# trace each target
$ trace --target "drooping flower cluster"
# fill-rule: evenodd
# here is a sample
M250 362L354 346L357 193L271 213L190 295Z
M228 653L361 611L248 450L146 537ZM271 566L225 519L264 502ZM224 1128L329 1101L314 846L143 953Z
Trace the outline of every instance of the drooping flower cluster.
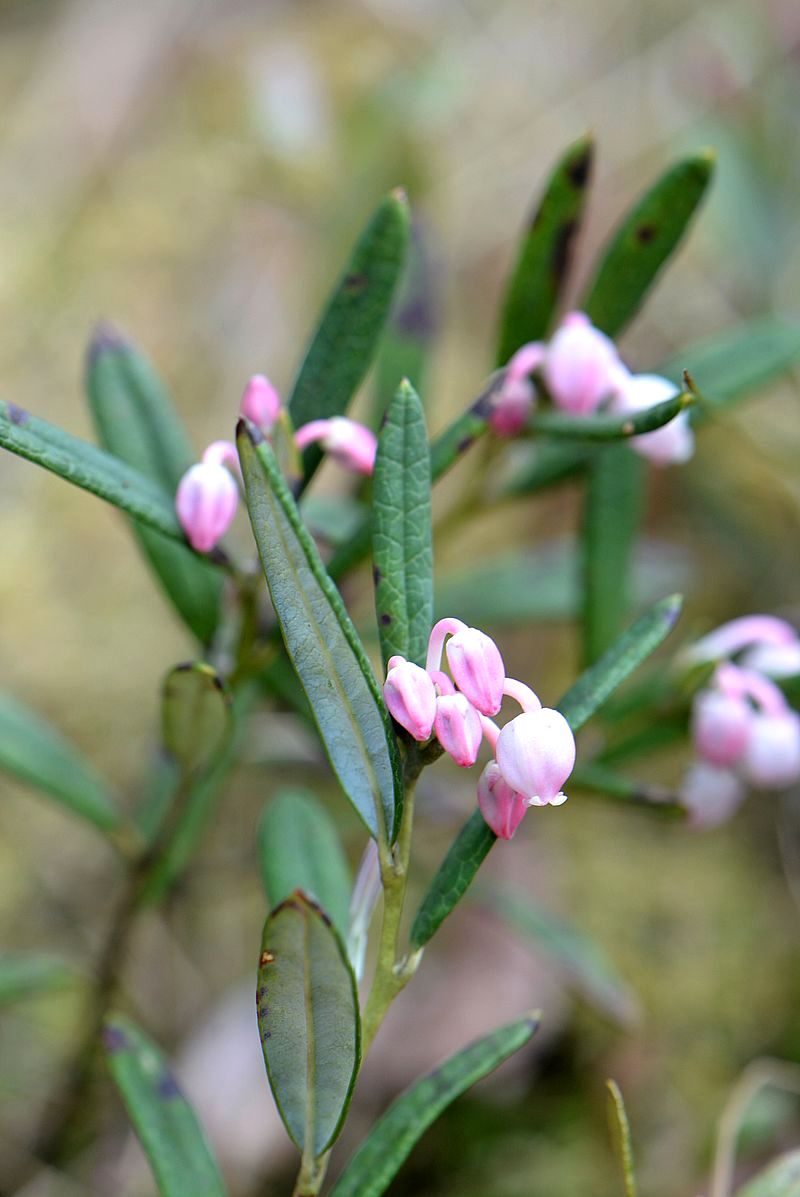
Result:
M484 769L478 782L478 802L485 820L498 837L510 840L529 806L559 805L567 799L562 789L575 763L575 743L571 729L560 712L544 708L536 695L524 684L507 676L500 651L489 636L455 618L444 618L435 625L430 635L425 669L399 656L390 657L384 689L385 702L394 720L421 744L434 737L460 767L471 767L476 761L484 738L495 755ZM511 697L523 710L500 729L492 717L498 714L505 696ZM442 670L443 655L450 672Z
M176 495L176 513L190 543L198 552L209 553L219 542L231 525L238 507L240 474L236 449L232 442L216 441L206 449L200 461L189 469L180 481ZM345 417L335 417L325 420L314 420L298 429L292 436L299 451L314 443L319 443L322 449L347 469L367 475L373 471L377 445L375 435L366 427ZM277 389L261 374L249 379L241 400L240 414L258 427L264 437L271 438L277 423L288 418Z
M692 713L692 737L698 759L689 771L682 788L682 798L696 822L706 825L724 820L737 806L749 787L778 791L800 780L800 716L790 706L774 679L800 673L800 638L791 625L772 616L745 616L725 624L695 644L686 657L691 664L720 660L707 686L695 695Z
M656 375L630 373L622 361L612 340L594 326L584 312L569 312L549 342L532 342L522 347L507 364L501 388L495 399L490 423L495 432L503 436L515 435L523 428L536 401L536 391L530 375L538 372L555 406L575 416L592 415L602 404L610 414L634 415L677 395L679 389L668 380ZM657 430L632 437L632 448L658 465L686 462L693 454L694 442L687 412L681 412L672 421Z

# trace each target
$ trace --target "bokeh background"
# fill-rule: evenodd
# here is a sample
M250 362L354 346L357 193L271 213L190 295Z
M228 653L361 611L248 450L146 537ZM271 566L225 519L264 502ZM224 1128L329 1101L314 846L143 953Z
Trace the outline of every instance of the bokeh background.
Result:
M548 170L566 144L590 127L599 147L591 211L577 255L576 292L599 245L632 199L678 154L712 144L720 155L716 184L689 239L622 343L630 364L644 370L692 341L764 311L798 312L800 10L793 0L558 0L5 0L0 6L0 394L83 436L91 436L82 386L83 352L95 321L110 317L144 345L170 384L198 447L230 433L245 379L261 370L286 391L325 294L371 209L390 186L406 185L425 248L437 335L424 394L434 432L472 398L491 367L499 299L519 230ZM800 1061L800 857L791 801L752 799L729 825L703 835L601 804L575 803L528 821L499 866L523 898L593 936L634 999L597 1006L548 955L525 944L477 907L460 912L406 995L362 1082L344 1151L409 1076L501 1019L541 1004L546 1021L537 1049L451 1110L419 1147L391 1192L492 1197L608 1197L620 1191L605 1126L603 1079L618 1078L632 1115L642 1191L652 1197L689 1197L704 1189L719 1110L745 1063L766 1053ZM154 588L118 513L25 463L5 455L0 472L0 665L2 684L71 735L131 804L153 744L160 676L193 649ZM237 1194L270 1197L291 1190L292 1156L271 1113L252 1017L250 984L264 911L252 844L258 813L275 782L267 720L253 732L250 759L220 806L197 861L167 910L144 921L126 977L126 1003L181 1065ZM798 617L799 435L797 381L788 377L704 432L694 462L651 480L647 533L689 600L675 643L733 614L762 609ZM115 891L117 864L98 838L19 786L0 779L0 944L7 948L58 948L89 971ZM75 1036L84 992L80 983L4 1012L0 1021L0 1157L15 1175ZM101 1137L63 1173L34 1174L25 1194L151 1194L115 1096L101 1106ZM554 504L528 505L436 543L444 572L501 543L544 542L574 526L577 508L569 491ZM513 669L551 701L573 674L577 652L569 624L507 633L502 644ZM433 867L472 796L471 783L441 764L428 784L429 817L419 872ZM800 1112L789 1098L760 1104L747 1139L751 1164L798 1139ZM686 753L675 749L653 762L652 779L676 784ZM359 834L332 794L355 863Z

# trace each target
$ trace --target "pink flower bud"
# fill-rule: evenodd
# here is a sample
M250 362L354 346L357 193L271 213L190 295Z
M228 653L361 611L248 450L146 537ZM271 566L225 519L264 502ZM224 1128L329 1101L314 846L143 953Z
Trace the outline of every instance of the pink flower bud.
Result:
M238 487L230 473L220 464L212 462L202 462L194 465L184 474L178 486L175 503L177 515L191 545L199 552L208 552L213 549L232 523L238 503Z
M782 789L800 780L800 716L788 708L783 712L775 714L754 713L743 764L745 776L752 785L762 789Z
M723 693L717 690L706 689L698 693L694 701L692 716L692 733L697 752L705 762L719 766L733 765L744 753L755 713L751 705L742 697Z
M254 375L249 381L243 393L240 408L241 414L260 428L262 432L269 433L281 413L281 400L278 392L264 375Z
M629 443L634 450L657 465L681 464L690 459L694 451L694 437L687 412L680 412L674 419L656 430L633 437ZM635 415L671 398L679 393L679 388L668 380L656 375L631 375L626 372L619 375L614 410L621 414Z
M504 779L496 761L489 761L480 777L477 790L478 804L485 821L494 833L500 838L508 840L512 838L526 811L529 804L523 795L513 790Z
M458 693L451 695L442 695L437 698L434 729L440 744L460 767L470 767L475 763L482 740L482 728L479 714L463 694Z
M344 417L334 417L312 421L301 427L294 436L297 447L302 450L312 443L318 442L321 448L347 469L367 475L372 474L377 450L377 440L373 432L362 424Z
M718 826L729 818L742 802L746 792L744 785L733 771L700 761L694 763L689 769L680 788L680 799L688 814L690 826L700 829Z
M387 676L383 689L384 699L391 716L420 743L430 739L437 710L437 697L433 681L423 669L399 656L394 656L389 659Z
M576 415L589 414L596 410L600 403L614 392L618 374L622 366L613 342L592 324L588 317L579 311L567 315L548 346L544 364L544 379L554 403L564 410Z
M534 385L528 378L506 378L494 399L488 422L492 430L499 436L513 436L520 432L525 426L528 416L534 405L536 396Z
M445 650L448 664L457 687L480 713L489 716L496 714L501 708L505 678L505 669L502 657L494 641L479 629L462 626L448 641Z
M574 736L565 718L555 710L544 708L537 710L524 712L505 725L499 734L496 750L497 762L504 779L512 789L524 795L532 805L558 805L567 800L561 789L573 769L576 753Z

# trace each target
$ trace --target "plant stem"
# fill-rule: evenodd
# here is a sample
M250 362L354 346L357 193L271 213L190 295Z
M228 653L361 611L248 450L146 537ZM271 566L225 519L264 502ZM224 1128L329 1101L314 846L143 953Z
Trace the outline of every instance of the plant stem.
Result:
M330 1155L329 1151L316 1159L308 1159L304 1156L302 1160L300 1170L293 1190L292 1197L316 1197L323 1182L326 1173Z

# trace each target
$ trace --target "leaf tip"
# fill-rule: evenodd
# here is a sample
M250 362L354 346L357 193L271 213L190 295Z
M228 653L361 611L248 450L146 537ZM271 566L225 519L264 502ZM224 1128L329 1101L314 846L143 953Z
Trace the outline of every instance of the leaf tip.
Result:
M683 595L676 593L664 599L662 605L663 612L670 628L674 626L681 612L683 604Z
M131 342L113 323L107 320L100 320L95 325L92 331L88 345L86 357L87 368L91 368L103 353L127 351L131 348Z
M409 201L408 194L404 186L398 185L390 191L389 195L392 200L404 209L409 209Z
M235 436L237 441L246 437L254 446L264 441L264 437L259 428L245 417L241 417L237 423Z

